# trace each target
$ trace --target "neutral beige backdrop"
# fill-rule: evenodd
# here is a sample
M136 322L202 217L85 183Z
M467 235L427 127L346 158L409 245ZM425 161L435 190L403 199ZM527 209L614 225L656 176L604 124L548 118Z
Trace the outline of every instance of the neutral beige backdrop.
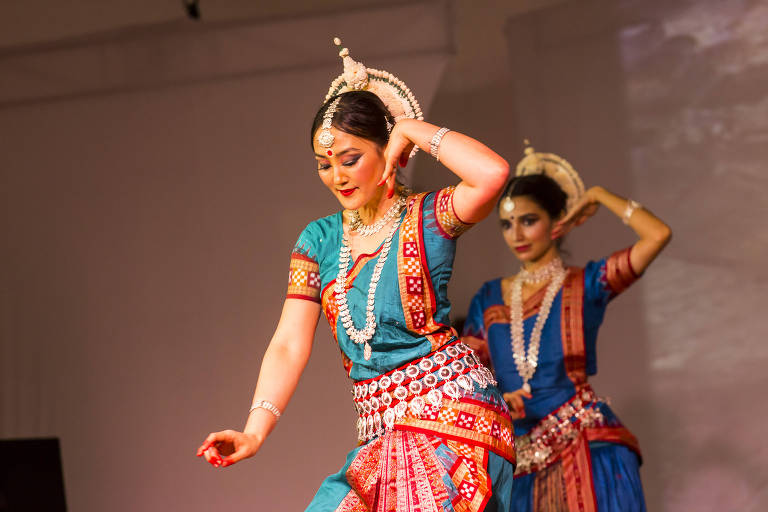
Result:
M760 315L766 280L765 179L766 101L766 2L626 1L418 2L362 8L341 14L330 7L266 20L235 16L249 9L232 0L220 17L202 24L170 20L164 10L154 18L121 7L83 10L81 19L115 20L118 11L129 24L100 33L40 44L46 34L77 35L79 25L24 18L2 35L28 41L0 52L0 178L1 224L0 437L60 436L70 510L302 510L325 475L339 468L353 443L353 415L337 350L321 320L312 359L295 398L276 431L255 460L219 472L194 458L195 447L209 429L241 426L263 351L278 318L290 248L304 224L336 208L315 177L308 141L308 124L339 64L328 37L337 33L367 65L393 71L407 82L422 101L428 120L473 134L516 163L526 136L541 150L560 152L578 168L588 184L601 184L647 205L673 225L675 240L640 283L612 304L599 340L598 392L612 397L615 409L639 438L646 457L642 472L650 510L763 510L768 505L763 401L766 325ZM491 219L461 237L451 291L455 316L462 316L480 283L516 269ZM603 212L568 239L571 262L582 263L630 244L633 236L610 214ZM454 182L454 178L422 154L406 170L408 180L422 190Z

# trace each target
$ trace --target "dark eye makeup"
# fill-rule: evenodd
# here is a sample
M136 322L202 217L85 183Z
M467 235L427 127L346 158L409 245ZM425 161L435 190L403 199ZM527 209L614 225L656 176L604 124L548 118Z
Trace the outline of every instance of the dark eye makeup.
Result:
M360 158L361 156L359 155L355 155L357 156L352 157L345 161L343 163L344 166L352 166L356 164Z
M358 162L362 155L352 155L342 162L342 165L346 167L352 167ZM331 167L330 163L321 163L318 160L318 165L317 170L326 170Z
M533 213L525 214L519 217L518 218L518 222L525 227L534 225L540 218L538 214ZM500 222L501 229L506 230L511 228L513 224L511 220L507 219L501 219Z

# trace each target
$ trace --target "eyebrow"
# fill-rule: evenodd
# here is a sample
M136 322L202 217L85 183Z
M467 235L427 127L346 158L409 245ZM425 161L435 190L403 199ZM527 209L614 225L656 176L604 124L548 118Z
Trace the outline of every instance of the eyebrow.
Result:
M501 222L502 221L510 221L516 218L520 218L532 215L539 215L535 212L527 212L516 216L515 215L511 215L508 217L499 217Z
M337 156L342 156L352 151L360 151L359 149L354 147L350 147L343 150L334 154ZM323 155L315 153L315 157L318 158L322 158L327 159L328 157L327 155Z

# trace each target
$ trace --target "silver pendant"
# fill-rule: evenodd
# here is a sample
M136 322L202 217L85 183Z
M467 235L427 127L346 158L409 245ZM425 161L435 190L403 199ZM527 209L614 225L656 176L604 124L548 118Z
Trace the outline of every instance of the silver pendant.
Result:
M425 403L423 398L419 397L415 397L410 403L409 406L411 413L415 416L419 418L425 407Z
M468 392L473 390L474 387L472 381L468 376L464 375L460 375L457 379L457 383Z
M474 369L469 372L469 376L476 382L484 389L486 388L488 383L487 382L483 375L478 370Z
M460 397L461 393L458 384L452 381L450 382L446 382L443 387L443 390L448 397L454 400L456 400Z
M427 395L427 399L432 406L438 408L442 405L442 391L435 389L431 389Z
M366 361L371 359L372 351L370 344L366 341L364 348L364 357Z
M396 419L396 415L394 409L387 409L383 415L383 419L386 429L391 430L393 427Z

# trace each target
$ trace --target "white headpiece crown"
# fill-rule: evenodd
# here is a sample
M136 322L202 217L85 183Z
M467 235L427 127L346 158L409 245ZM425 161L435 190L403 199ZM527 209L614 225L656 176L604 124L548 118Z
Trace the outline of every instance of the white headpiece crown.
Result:
M351 58L347 48L340 48L339 55L343 59L344 71L332 82L325 99L325 101L338 94L354 90L367 90L377 95L388 109L396 121L406 118L423 120L423 115L418 101L404 82L388 72L366 67L361 63ZM337 46L342 47L340 38L334 38L334 42Z
M517 165L516 176L521 176L535 174L544 174L553 179L567 195L567 211L570 211L585 192L585 187L579 175L569 162L563 158L553 153L537 153L526 139L525 157Z

